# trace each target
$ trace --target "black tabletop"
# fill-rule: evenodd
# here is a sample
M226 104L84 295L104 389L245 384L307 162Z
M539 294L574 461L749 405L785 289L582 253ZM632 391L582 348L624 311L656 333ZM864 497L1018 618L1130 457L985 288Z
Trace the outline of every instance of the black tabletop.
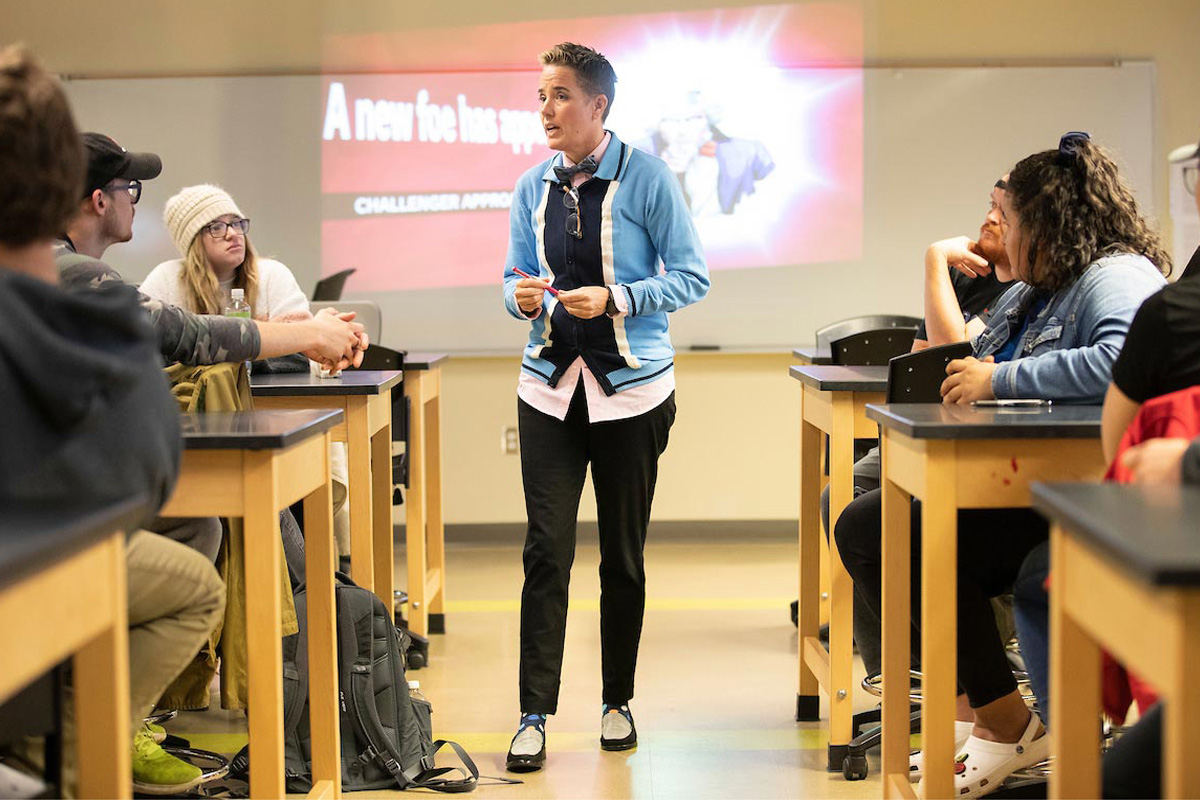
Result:
M0 497L0 587L6 586L87 547L119 530L123 532L130 530L140 523L146 515L146 497L139 496L108 504L84 506L74 505L70 502L52 502Z
M261 410L257 411L218 413L186 413L182 414L183 446L185 450L239 449L244 450L283 449L325 432L343 421L344 415L341 410Z
M1061 483L1039 484L1032 486L1033 507L1052 520L1058 522L1073 536L1092 545L1110 557L1116 567L1136 576L1146 583L1159 586L1200 586L1200 487L1177 486Z
M844 391L873 392L877 393L887 391L888 366L827 366L815 365L793 366L788 369L791 377L822 391Z
M402 372L394 370L359 370L342 372L339 376L331 378L320 378L307 373L289 373L252 375L250 381L253 396L329 396L352 395L377 395L395 387L402 380Z
M1102 406L1062 405L1028 408L976 408L971 405L923 404L867 404L866 416L886 428L896 430L915 439L1027 439L1050 438L1100 438Z
M429 352L410 352L405 354L404 359L404 369L408 370L423 371L431 369L436 366L439 366L450 358L449 354L445 353Z
M827 365L832 364L832 352L829 346L819 347L816 345L803 345L792 350L794 358L804 359L815 365Z

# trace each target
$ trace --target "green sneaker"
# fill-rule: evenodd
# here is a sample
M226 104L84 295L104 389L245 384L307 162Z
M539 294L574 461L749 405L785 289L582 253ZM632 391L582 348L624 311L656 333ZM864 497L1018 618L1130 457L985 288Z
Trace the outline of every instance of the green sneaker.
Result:
M165 741L167 734L163 726L147 722L144 726L149 732L152 738L155 743L161 744Z
M151 731L143 727L134 736L132 750L133 789L139 793L162 795L172 795L185 792L201 783L202 771L197 767L167 753L154 739Z

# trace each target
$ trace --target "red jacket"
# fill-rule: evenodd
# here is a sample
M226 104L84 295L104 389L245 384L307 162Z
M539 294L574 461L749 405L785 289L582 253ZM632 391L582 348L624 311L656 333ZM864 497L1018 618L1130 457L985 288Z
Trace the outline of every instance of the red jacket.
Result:
M1132 474L1121 463L1121 455L1129 448L1155 438L1180 438L1190 440L1200 434L1200 385L1154 398L1144 403L1122 437L1116 455L1105 476L1105 480L1120 483L1132 483ZM1105 712L1118 724L1122 723L1131 702L1136 700L1142 714L1159 699L1155 690L1134 675L1127 673L1117 661L1105 652L1104 659L1103 695Z

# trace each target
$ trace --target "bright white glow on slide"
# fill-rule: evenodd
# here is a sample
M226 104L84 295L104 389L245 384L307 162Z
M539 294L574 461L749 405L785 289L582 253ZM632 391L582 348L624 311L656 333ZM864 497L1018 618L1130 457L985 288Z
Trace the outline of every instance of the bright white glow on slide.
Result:
M862 112L861 15L852 6L778 6L473 28L456 39L450 32L421 32L421 44L443 60L422 69L385 74L326 76L322 91L322 268L326 274L354 265L356 290L383 290L495 284L500 280L507 243L512 188L522 172L550 158L537 109L537 53L561 39L583 40L609 57L619 78L608 126L624 141L666 161L680 182L713 269L774 267L859 259L862 245ZM378 36L360 46L381 47ZM474 43L467 56L462 41Z

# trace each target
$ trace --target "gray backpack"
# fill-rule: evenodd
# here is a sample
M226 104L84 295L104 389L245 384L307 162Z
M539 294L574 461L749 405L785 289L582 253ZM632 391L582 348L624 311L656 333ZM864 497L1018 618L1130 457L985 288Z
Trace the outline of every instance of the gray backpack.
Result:
M353 584L349 578L339 573L335 588L340 704L341 766L343 790L426 788L444 792L473 791L480 775L470 756L457 743L432 740L430 704L410 697L402 654L406 651L405 634L396 628L391 614L375 594ZM308 653L305 587L299 586L294 594L300 633L283 639L285 766L288 792L307 792L311 787L311 740L308 709ZM464 764L464 768L434 767L435 755L444 744L454 750ZM454 772L462 777L445 777Z

